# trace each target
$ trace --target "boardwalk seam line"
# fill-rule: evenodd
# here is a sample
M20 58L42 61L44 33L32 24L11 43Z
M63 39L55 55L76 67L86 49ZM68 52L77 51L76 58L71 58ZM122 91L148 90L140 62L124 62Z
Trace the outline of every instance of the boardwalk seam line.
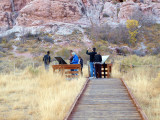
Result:
M129 95L129 96L133 102L135 106L137 109L137 110L139 113L142 119L143 120L148 120L148 118L144 112L143 113L141 106L140 108L139 104L132 93L130 89L122 78L120 78L120 79L126 88Z
M68 120L68 119L72 112L75 107L76 104L79 99L84 91L85 91L87 85L89 81L89 79L88 77L82 88L80 92L75 99L74 103L71 105L73 106L71 106L69 111L64 119L64 120Z

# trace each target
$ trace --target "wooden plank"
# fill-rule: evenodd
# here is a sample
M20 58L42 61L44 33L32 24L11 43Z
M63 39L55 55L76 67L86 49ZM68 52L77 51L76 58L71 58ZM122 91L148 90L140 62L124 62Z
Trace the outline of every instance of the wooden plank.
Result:
M136 107L126 106L127 107L123 106L116 106L118 107L111 106L113 107L105 105L108 107L102 107L104 106L98 107L89 106L91 107L87 106L89 105L84 106L86 105L81 106L83 105L79 106L74 110L78 111L76 110L80 111L84 111L84 109L89 111L90 110L98 111L99 109L99 111L103 110L110 111L111 110L112 111L116 110L114 111L136 111L136 112L138 111L134 108Z
M113 115L114 116L131 116L129 117L135 116L140 118L139 113L137 112L132 112L134 113L128 112L122 112L108 111L87 111L89 112L85 111L84 112L82 111L78 112L76 111L73 116L76 117L76 116L79 117L86 117L90 118L90 117L94 118L95 117L100 117L98 118L103 117L105 117Z
M78 116L74 117L74 116L69 119L70 120L140 120L142 119L136 116L129 117L127 116L117 116L119 117L115 116L109 115L111 116L106 116L105 118L103 117L98 118L94 117L95 118L89 118L89 119L86 117L76 117Z
M80 76L76 75L66 75L67 78L78 78Z
M80 72L78 71L66 71L65 74L78 74Z
M76 116L72 116L69 120L141 120L142 119L136 116L128 117L130 116L117 116L109 115L111 116L107 116L103 117L103 116L98 118L96 117L91 117L93 118L90 117L89 119L86 117L85 116L83 117L79 116L81 117Z

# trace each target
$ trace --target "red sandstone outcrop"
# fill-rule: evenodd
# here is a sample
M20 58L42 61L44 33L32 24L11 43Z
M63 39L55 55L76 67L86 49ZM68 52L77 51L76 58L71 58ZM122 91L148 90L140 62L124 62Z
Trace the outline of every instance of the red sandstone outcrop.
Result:
M49 22L57 21L60 22L72 22L80 19L81 17L81 16L76 5L72 2L69 2L69 0L58 0L54 1L50 0L35 0L31 2L26 6L22 9L20 10L20 14L17 20L18 25L31 26L40 25Z

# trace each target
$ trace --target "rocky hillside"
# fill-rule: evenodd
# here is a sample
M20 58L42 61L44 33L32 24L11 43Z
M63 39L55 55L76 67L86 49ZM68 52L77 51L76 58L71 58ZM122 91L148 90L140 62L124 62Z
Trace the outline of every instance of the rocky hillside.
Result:
M4 34L8 33L3 31L10 30L9 32L17 32L22 31L22 27L28 28L32 32L36 30L46 31L54 33L59 32L57 33L69 34L68 30L64 29L66 28L72 31L73 29L81 27L87 27L93 24L97 24L110 23L110 25L115 25L120 23L124 23L128 19L138 12L145 14L152 17L156 22L160 22L160 0L126 0L124 3L123 0L53 0L0 0L0 27L1 35L6 35Z

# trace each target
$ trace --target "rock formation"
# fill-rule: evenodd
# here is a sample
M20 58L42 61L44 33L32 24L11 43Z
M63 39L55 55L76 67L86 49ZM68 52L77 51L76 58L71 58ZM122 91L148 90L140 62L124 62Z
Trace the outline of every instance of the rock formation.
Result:
M118 23L125 22L128 18L129 20L134 13L135 15L135 12L139 11L150 16L154 16L155 19L159 22L160 22L160 0L133 0L127 0L124 2L121 0L114 1L110 0L105 1L103 0L48 0L1 0L0 3L0 31L3 30L9 29L16 26L23 26L27 27L40 26L44 26L48 24L50 24L54 26L54 24L60 23L62 24L67 23L75 25L79 24L80 25L102 24L107 22L108 23Z

